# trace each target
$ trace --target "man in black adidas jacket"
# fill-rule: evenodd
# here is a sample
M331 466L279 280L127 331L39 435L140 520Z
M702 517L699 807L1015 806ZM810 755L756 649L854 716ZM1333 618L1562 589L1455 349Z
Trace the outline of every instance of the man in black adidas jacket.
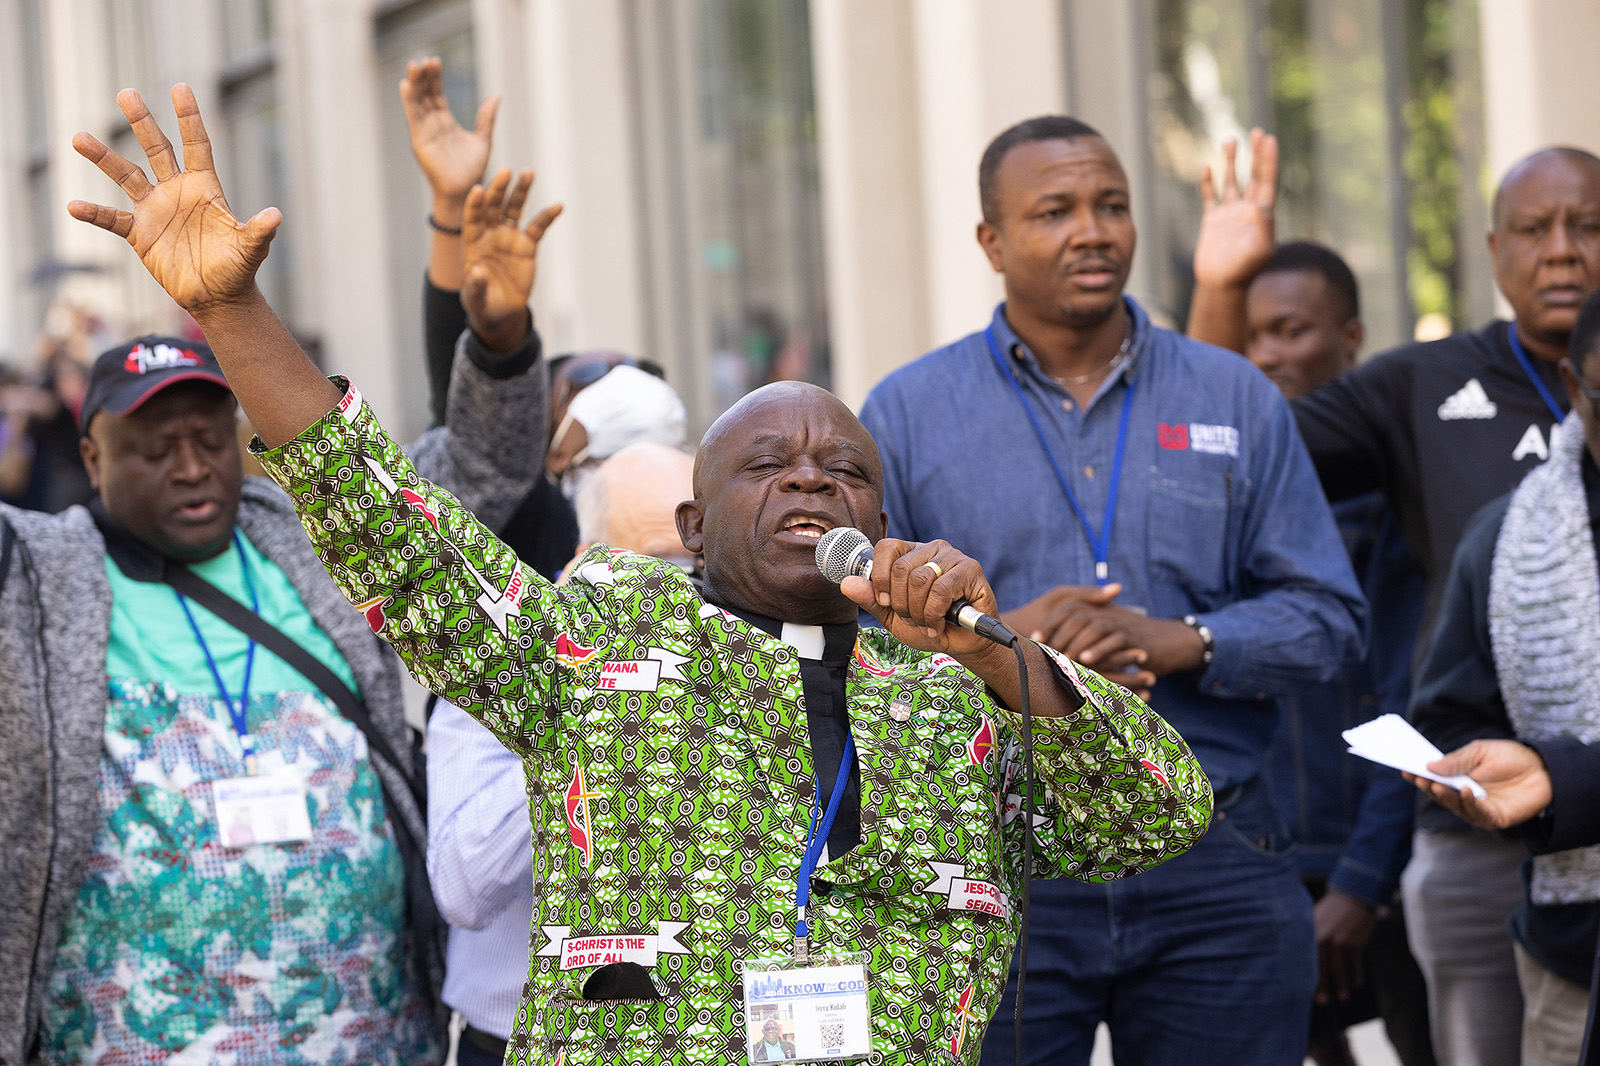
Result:
M1556 367L1584 299L1600 285L1600 158L1580 149L1560 147L1539 151L1511 167L1496 192L1488 242L1498 286L1513 309L1516 321L1391 350L1295 402L1297 422L1331 501L1381 489L1399 517L1410 549L1428 579L1428 609L1418 653L1424 652L1452 557L1468 520L1482 505L1510 490L1550 453L1550 433L1568 409ZM1497 1066L1518 1061L1521 1005L1506 918L1522 899L1521 846L1464 825L1435 805L1420 813L1413 857L1403 886L1414 951L1428 978L1435 1050L1441 1061ZM1229 243L1232 256L1196 251L1197 288L1189 325L1190 335L1238 348L1244 288L1273 246L1270 196L1236 199L1212 207L1228 213L1233 226L1210 229ZM1425 733L1439 725L1423 717L1415 724Z

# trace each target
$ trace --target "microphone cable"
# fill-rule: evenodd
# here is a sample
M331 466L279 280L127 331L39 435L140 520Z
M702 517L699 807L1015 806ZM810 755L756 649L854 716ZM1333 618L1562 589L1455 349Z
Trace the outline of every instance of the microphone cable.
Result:
M964 600L957 600L946 617L950 622L1013 650L1017 661L1020 696L1020 743L1023 761L1023 782L1018 811L1023 820L1023 857L1018 911L1020 920L1014 1024L1014 1066L1021 1066L1022 1022L1030 920L1031 884L1035 840L1034 823L1034 773L1029 676L1023 640L997 619L980 613ZM816 566L835 585L850 576L871 576L873 549L866 535L851 527L838 527L823 534L815 550ZM1004 812L1010 786L1003 760L1001 765L1000 828L1004 848Z
M1023 860L1019 906L1020 921L1017 982L1014 1018L1014 1066L1022 1066L1022 1022L1030 920L1030 900L1034 845L1033 799L1034 795L1034 775L1029 682L1026 658L1021 638L1013 636L1010 645L1017 657L1020 690L1021 742L1023 761L1023 788L1019 812L1024 821Z

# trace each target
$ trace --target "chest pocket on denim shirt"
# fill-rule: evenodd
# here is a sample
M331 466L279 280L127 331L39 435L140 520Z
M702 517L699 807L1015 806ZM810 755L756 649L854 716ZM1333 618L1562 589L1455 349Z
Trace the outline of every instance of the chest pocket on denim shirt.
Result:
M1147 531L1150 574L1156 598L1166 589L1180 594L1176 602L1151 604L1156 613L1162 615L1215 608L1227 600L1235 581L1236 528L1234 519L1244 487L1243 479L1231 470L1208 464L1192 471L1164 469L1154 471L1149 482Z

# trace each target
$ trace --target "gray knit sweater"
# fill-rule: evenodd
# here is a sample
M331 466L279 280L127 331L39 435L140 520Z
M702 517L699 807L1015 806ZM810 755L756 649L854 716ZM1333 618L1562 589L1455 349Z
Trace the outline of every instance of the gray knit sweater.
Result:
M18 1066L27 1061L53 959L77 896L98 823L97 784L107 697L105 669L112 595L105 572L105 542L86 508L75 507L57 516L0 506L18 538L0 595L0 916L0 1066ZM464 333L449 395L449 427L430 430L410 450L423 476L451 491L493 528L528 494L541 466L547 418L545 371L537 356L537 340L503 360L481 350ZM337 590L317 559L287 497L267 480L248 478L237 521L252 543L283 570L315 620L348 662L377 727L403 760L412 751L403 717L400 661ZM394 768L368 749L392 803L388 816L402 819L418 842L427 838L424 820ZM442 976L442 964L430 967L434 982ZM420 780L421 766L406 768Z

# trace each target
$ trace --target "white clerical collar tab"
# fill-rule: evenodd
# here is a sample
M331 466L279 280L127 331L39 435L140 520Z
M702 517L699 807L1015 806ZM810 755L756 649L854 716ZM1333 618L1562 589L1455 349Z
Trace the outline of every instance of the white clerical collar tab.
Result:
M805 625L785 622L779 635L780 639L794 648L801 658L820 660L824 656L825 638L823 627L816 625Z

